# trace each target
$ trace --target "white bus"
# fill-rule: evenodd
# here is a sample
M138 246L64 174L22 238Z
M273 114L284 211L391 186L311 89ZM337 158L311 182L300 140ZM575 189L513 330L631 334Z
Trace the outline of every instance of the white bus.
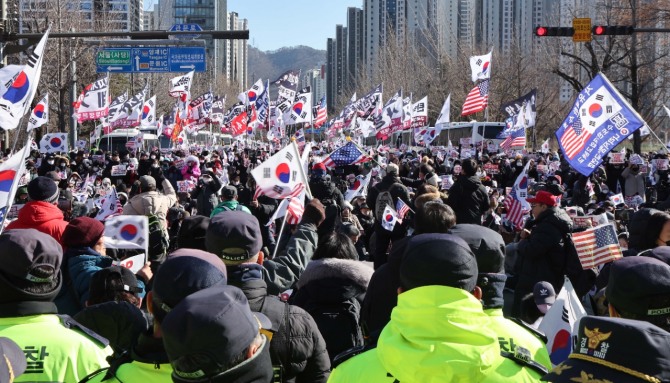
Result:
M116 129L108 134L103 135L99 141L98 146L101 150L108 151L127 151L126 144L129 140L140 134L140 130L132 128L128 129ZM159 146L158 138L155 134L144 131L142 132L143 144L143 149L145 150L150 148L153 146Z

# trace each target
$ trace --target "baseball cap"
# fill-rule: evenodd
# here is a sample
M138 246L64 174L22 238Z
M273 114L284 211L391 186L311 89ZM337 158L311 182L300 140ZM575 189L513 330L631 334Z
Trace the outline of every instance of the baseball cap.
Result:
M320 162L313 165L312 169L315 170L319 170L326 171L326 165Z
M194 293L184 298L165 318L161 325L165 350L172 364L174 381L200 381L204 378L212 378L224 372L222 366L230 366L241 353L248 348L263 329L272 329L271 321L261 313L252 313L244 293L237 287L225 285L218 285ZM181 371L179 361L183 358L199 361L198 371Z
M643 316L670 315L670 307L658 307L653 303L660 297L670 295L670 266L654 258L643 256L625 257L612 262L610 269L609 281L606 290L606 296L610 304L618 310Z
M579 322L575 345L567 360L557 366L540 380L552 382L574 382L579 381L600 382L670 382L670 333L648 322L619 318L584 316Z
M254 216L242 211L224 211L211 218L209 226L207 230L205 241L207 250L222 258L224 262L232 264L237 263L241 263L250 259L257 255L262 247L262 238L258 221Z
M136 276L127 268L119 266L111 266L98 271L91 277L90 286L90 291L89 296L92 298L100 297L106 301L113 300L115 293L124 291L139 296L144 296L144 290L139 288ZM121 282L119 283L113 283L114 280Z
M4 337L0 337L0 382L12 382L15 378L24 373L27 366L26 356L19 346L15 342L8 338Z
M537 192L535 196L527 199L527 202L532 203L540 203L552 207L556 205L556 198L550 193L546 191L542 190Z
M417 235L411 238L407 245L403 259L400 266L400 280L402 288L406 290L423 286L438 285L462 289L469 292L473 290L476 284L478 271L475 257L467 243L457 236L450 234L441 234L432 233Z
M505 246L504 240L500 234L486 227L480 225L470 224L457 224L449 230L449 232L463 239L468 245L475 256L479 273L483 274L487 273L504 274Z
M221 192L223 197L228 198L234 198L236 195L237 197L237 190L234 186L230 185L226 185L222 190Z
M556 293L553 287L550 282L545 281L541 281L536 283L533 289L533 294L536 305L547 304L552 306L556 299Z
M144 175L140 177L140 185L143 190L154 188L156 188L156 181L153 176L148 175Z
M216 255L201 250L184 248L169 254L166 260L154 275L152 294L154 316L160 321L182 300L190 294L215 285L225 285L227 281L227 272L224 264Z
M34 229L13 229L3 232L0 236L0 248L3 249L0 265L0 301L51 301L58 293L62 284L62 279L60 269L63 255L61 245L52 237ZM30 287L41 284L50 284L53 289L41 294L34 293Z

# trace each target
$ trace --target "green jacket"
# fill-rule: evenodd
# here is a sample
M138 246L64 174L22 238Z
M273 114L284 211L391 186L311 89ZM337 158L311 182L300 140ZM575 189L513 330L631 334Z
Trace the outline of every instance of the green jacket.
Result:
M27 359L27 370L14 382L77 382L88 374L107 366L106 356L113 354L111 348L77 330L64 327L59 317L51 314L41 314L37 315L0 318L0 337L6 337L12 339L23 349Z
M504 317L501 309L488 309L483 311L488 315L492 322L490 327L497 335L501 350L512 353L514 353L517 346L521 346L530 351L533 360L542 365L549 370L553 368L551 362L545 343L529 331L518 324Z
M252 214L250 210L245 206L241 204L236 200L227 200L229 201L224 201L217 205L211 213L210 218L215 216L215 215L224 211L234 211L236 210L243 211L247 213Z
M540 374L501 356L497 337L491 328L491 320L483 311L481 303L471 294L463 290L442 286L426 286L406 291L398 296L398 304L393 310L389 324L383 329L376 348L354 357L334 369L328 382L398 382L402 383L463 382L539 382Z

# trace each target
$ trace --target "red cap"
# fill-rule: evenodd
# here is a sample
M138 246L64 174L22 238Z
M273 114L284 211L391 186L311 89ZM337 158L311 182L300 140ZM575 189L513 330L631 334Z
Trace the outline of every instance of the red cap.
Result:
M318 163L313 165L312 170L321 170L326 171L326 166L322 163Z
M532 203L539 203L547 205L551 207L555 206L556 204L556 198L550 193L546 191L538 191L535 196L527 199L527 202Z

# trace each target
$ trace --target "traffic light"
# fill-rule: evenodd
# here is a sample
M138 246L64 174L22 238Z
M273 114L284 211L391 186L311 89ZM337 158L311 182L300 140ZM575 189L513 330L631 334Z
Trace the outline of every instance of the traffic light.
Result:
M601 25L597 25L592 28L592 34L597 36L604 35L629 35L633 34L634 30L634 26L617 26Z
M535 35L539 37L557 36L560 37L568 37L573 36L574 32L574 28L570 27L557 27L537 26L535 29Z

